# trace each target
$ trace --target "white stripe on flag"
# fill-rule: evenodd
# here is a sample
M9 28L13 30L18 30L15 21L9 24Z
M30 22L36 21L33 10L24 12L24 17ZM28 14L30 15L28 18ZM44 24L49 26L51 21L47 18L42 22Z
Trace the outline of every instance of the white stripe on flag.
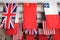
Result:
M44 35L48 35L55 34L55 29L48 29L46 26L46 21L42 21L43 27L43 31Z
M45 13L47 15L58 15L58 12L57 1L55 0L50 1L52 0L46 0L45 2L44 0L45 6L49 5L47 6L49 7L44 7ZM48 3L49 4L47 4L47 3Z
M43 29L44 33L44 35L48 35L55 34L55 29L50 29L50 30L46 28L47 29Z

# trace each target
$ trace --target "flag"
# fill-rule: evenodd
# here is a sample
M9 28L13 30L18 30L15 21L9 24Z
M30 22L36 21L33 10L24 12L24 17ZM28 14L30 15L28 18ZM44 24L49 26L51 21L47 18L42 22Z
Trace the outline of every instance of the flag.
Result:
M32 32L32 30L36 30L37 28L37 27L36 23L37 25L36 20L36 12L37 4L35 3L31 4L33 3L24 3L24 12L23 17L24 15L24 19L23 23L24 21L23 27L24 29L29 30Z
M17 11L17 7L15 7L14 11L11 9L11 11L13 11L14 13L16 14L15 17L13 18L13 20L11 19L14 24L13 26L14 26L14 28L7 29L5 30L6 35L16 35L17 34L17 30L19 25L18 25L18 17L17 17L18 16L18 13L17 13L18 11ZM12 4L15 5L16 3L10 3ZM14 6L11 6L12 8L14 8ZM8 5L9 5L9 2ZM10 6L9 7L10 7ZM15 12L14 12L15 11Z
M24 15L23 13L24 18L24 22L23 26L24 24L23 28L26 29L36 29L37 27L36 23L37 25L36 20L36 12L37 4L35 3L31 4L33 3L28 4L30 3L25 3L24 6Z
M50 0L46 0L48 1L44 1L44 8L46 19L46 24L47 22L46 26L47 24L47 28L51 29L52 28L56 28L54 29L60 28L60 27L57 27L59 21L58 10L57 5L57 1L55 0L50 1L52 0Z
M24 19L23 23L24 21L23 28L24 30L25 28L25 32L30 34L26 34L26 40L35 40L34 37L34 35L32 34L37 33L34 31L38 28L37 27L36 23L37 25L36 20L36 14L37 4L35 3L24 3L24 14L23 15Z
M43 29L43 34L46 35L50 35L55 34L55 29L51 28L52 29L48 29L47 26L45 14L43 11L42 16L42 23L43 27L42 25Z
M5 29L9 29L14 28L14 24L13 21L15 18L16 14L17 4L15 3L4 3L2 16L2 20L3 28Z

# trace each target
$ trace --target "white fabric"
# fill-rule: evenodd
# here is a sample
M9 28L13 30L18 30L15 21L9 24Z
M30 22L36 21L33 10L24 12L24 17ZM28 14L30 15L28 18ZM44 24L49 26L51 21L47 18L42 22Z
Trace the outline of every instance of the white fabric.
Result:
M45 0L44 3L49 3L49 8L44 7L45 14L48 15L58 15L58 11L57 2L56 0ZM47 6L47 5L46 4L46 6Z

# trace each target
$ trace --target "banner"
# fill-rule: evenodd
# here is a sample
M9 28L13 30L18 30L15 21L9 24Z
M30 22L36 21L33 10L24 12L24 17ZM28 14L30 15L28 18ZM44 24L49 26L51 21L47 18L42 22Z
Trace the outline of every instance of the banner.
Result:
M50 35L55 34L55 29L53 28L48 29L47 26L45 14L43 11L42 16L42 23L43 27L42 25L43 29L43 34L46 35ZM49 26L48 25L48 27L49 27Z
M24 19L23 23L24 21L23 27L24 29L29 30L32 32L33 28L35 31L37 29L36 16L37 4L35 3L24 3L24 12L23 17L24 15Z
M14 28L14 22L13 21L15 20L16 14L17 4L13 3L4 3L2 16L2 20L3 28L5 29L9 29Z
M60 28L59 26L57 26L59 21L58 10L57 5L57 1L55 0L50 1L52 0L50 0L46 0L48 1L44 1L44 9L46 18L47 28L52 29L50 28L55 28L56 29Z
M15 16L13 16L15 18L11 19L12 22L15 23L13 24L14 28L10 28L9 30L8 27L12 26L10 25L10 26L8 24L6 25L7 26L7 29L5 31L7 35L16 35L17 34L17 29L18 29L18 17L17 16L18 16L18 10L17 10L17 6L15 7L15 4L17 4L17 3L7 3L7 5L11 5L11 6L9 6L10 10L9 12L11 13L14 12L15 13ZM9 13L8 14L9 16L7 17L8 19L6 19L7 21L6 21L8 23L9 21L8 20L10 20L10 17L11 17ZM14 4L12 5L12 4ZM14 6L13 5L14 5ZM9 10L9 9L8 10ZM3 23L4 23L4 22ZM4 26L5 27L5 26Z

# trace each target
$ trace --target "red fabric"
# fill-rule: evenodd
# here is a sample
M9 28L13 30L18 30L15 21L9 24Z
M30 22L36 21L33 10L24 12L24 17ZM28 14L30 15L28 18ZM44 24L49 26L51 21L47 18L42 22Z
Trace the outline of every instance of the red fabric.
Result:
M56 34L52 35L52 39L55 40L60 40L60 30L58 29L56 29Z
M51 29L52 27L53 29L56 28L54 29L60 28L58 25L59 20L59 16L57 15L46 15L46 18L47 28Z
M28 35L27 33L26 38L26 40L35 40L34 37L34 35Z
M58 28L60 29L60 17L59 20L57 27Z
M22 40L24 40L24 36L23 35Z
M38 40L48 40L48 37L45 35L38 35Z
M9 35L16 35L17 34L18 24L19 23L15 23L14 25L14 29L6 29L6 34Z
M36 24L36 12L37 4L35 3L31 4L33 3L24 3L24 15L23 13L24 17L24 23L23 28L26 29L36 29L37 25Z

